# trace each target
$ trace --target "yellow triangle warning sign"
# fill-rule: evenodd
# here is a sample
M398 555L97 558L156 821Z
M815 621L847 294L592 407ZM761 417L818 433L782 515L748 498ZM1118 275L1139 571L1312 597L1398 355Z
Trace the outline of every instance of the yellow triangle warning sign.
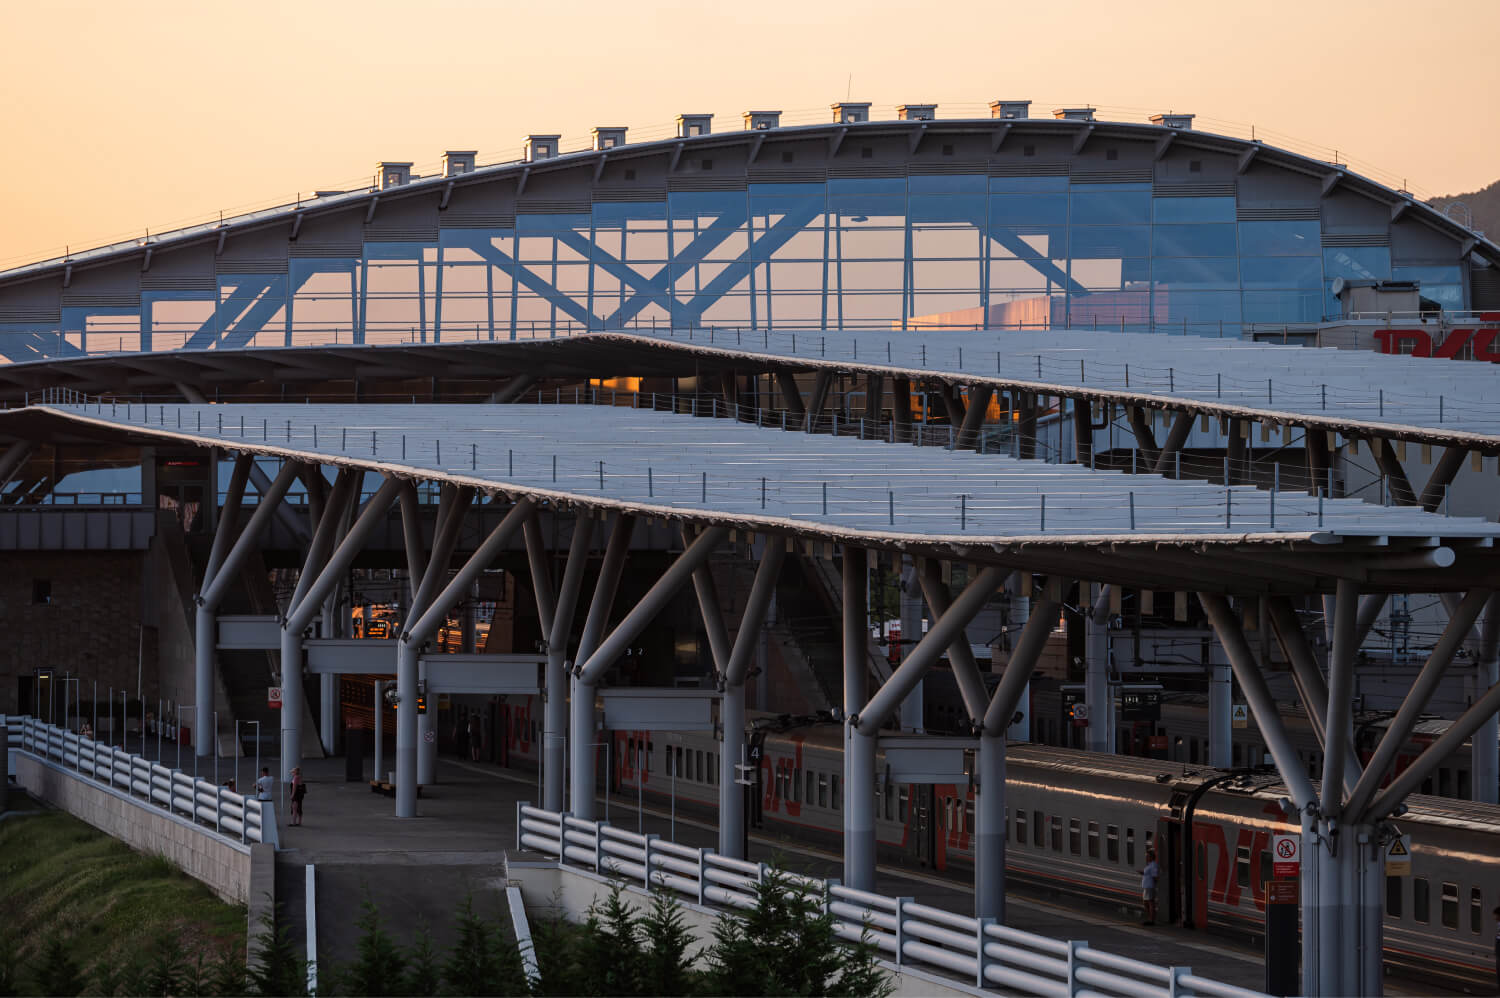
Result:
M1394 857L1409 855L1409 851L1400 838L1392 841L1388 851L1388 855Z

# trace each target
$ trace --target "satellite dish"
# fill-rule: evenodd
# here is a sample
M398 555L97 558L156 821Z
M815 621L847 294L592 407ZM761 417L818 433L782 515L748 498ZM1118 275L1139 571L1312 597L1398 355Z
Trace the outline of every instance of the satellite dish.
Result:
M1331 286L1331 291L1335 298L1340 297L1345 287L1347 281L1341 276L1334 279Z

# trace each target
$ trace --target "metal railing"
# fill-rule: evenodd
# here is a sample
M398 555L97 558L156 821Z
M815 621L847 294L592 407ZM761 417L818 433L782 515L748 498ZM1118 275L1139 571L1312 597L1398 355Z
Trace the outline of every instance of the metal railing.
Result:
M1219 998L1254 998L1261 993L1194 975L1188 967L1165 967L1093 949L1085 942L1059 940L925 905L781 871L784 888L810 896L835 917L835 934L849 942L868 941L897 967L911 967L958 977L972 986L1061 998L1099 991L1150 998L1201 995ZM709 849L683 846L656 836L632 833L600 821L585 820L518 802L516 811L517 847L556 858L561 864L619 878L648 890L667 888L700 904L743 910L756 905L756 887L771 874L768 865L724 857Z
M274 821L263 824L262 802L182 771L27 716L12 716L4 720L9 731L8 748L23 751L128 795L138 806L158 808L196 823L207 833L246 842L276 842Z

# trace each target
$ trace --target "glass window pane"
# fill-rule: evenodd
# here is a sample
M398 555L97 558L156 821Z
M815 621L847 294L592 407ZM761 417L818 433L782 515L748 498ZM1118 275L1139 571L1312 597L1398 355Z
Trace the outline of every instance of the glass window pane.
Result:
M1066 192L1070 185L1069 177L1065 176L1033 176L989 177L989 188L991 192L1034 193L1043 193Z
M1153 226L1153 256L1236 256L1237 250L1235 226L1230 224L1205 224L1193 225L1172 224Z
M951 194L984 193L988 187L987 178L981 175L971 174L957 174L953 175L913 175L907 179L907 189L911 194L928 193Z
M1242 286L1245 290L1292 288L1319 289L1322 285L1323 275L1321 261L1318 257L1243 257L1240 262Z
M1244 322L1267 323L1316 322L1323 317L1323 297L1322 292L1286 290L1247 292L1243 296L1243 318Z
M1113 258L1132 257L1145 258L1151 255L1149 225L1130 226L1076 227L1071 230L1071 255L1075 258Z
M1239 322L1241 301L1239 292L1169 291L1163 289L1156 292L1156 311L1159 315L1164 312L1168 322L1184 320L1191 322Z
M1386 877L1386 914L1393 918L1400 918L1402 914L1402 898L1404 878L1400 877Z
M1458 929L1458 910L1459 906L1458 899L1458 885L1454 883L1442 883L1441 913L1442 923L1445 928Z
M1024 194L991 194L990 199L990 222L997 225L1062 225L1067 221L1068 207L1068 196L1059 194L1028 195Z
M906 179L901 177L887 178L831 178L826 182L829 195L879 193L904 195L906 191Z
M1336 277L1365 280L1385 280L1391 277L1390 251L1388 247L1330 247L1323 250L1325 278L1331 280Z
M1153 199L1153 220L1158 223L1187 223L1232 222L1236 221L1236 199L1232 197L1168 197Z
M1238 287L1238 262L1234 257L1224 258L1165 258L1156 260L1153 267L1152 284L1159 289L1177 289L1232 290Z
M1425 924L1430 921L1429 902L1429 881L1425 878L1413 878L1412 884L1413 888L1413 916L1415 921Z
M1106 225L1148 223L1151 219L1151 199L1149 191L1138 191L1097 190L1091 185L1085 188L1074 186L1071 193L1070 222L1074 224L1095 225Z
M1319 255L1321 248L1321 233L1320 224L1317 220L1283 221L1262 221L1240 222L1238 226L1241 253L1249 256Z

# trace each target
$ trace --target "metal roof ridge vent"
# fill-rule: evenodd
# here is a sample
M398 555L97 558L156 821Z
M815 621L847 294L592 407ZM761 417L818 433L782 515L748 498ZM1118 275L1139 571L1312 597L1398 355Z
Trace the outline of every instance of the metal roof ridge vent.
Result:
M896 107L898 120L933 121L936 117L937 104L901 104Z
M377 165L376 182L375 186L380 190L384 190L405 185L411 182L413 162L380 161Z
M746 111L743 114L745 130L767 130L776 128L780 126L781 111Z
M1091 122L1095 120L1095 107L1074 107L1072 108L1058 108L1053 111L1054 118L1059 119Z
M474 172L477 160L477 150L447 150L442 157L443 176L450 178Z
M1181 130L1192 130L1192 123L1195 115L1189 114L1166 113L1149 116L1151 123L1158 126Z
M527 136L523 143L523 161L528 162L535 162L555 158L558 154L560 139L560 134L532 134Z
M830 105L833 115L833 122L848 124L870 121L870 110L873 105L869 102L846 102L834 103Z
M680 114L677 118L677 136L682 138L702 136L711 134L713 114Z
M1029 108L1032 101L1002 100L990 101L991 117L1002 119L1024 119L1029 118Z
M627 128L618 126L598 126L592 129L592 141L591 146L593 150L600 151L624 145L627 141Z

